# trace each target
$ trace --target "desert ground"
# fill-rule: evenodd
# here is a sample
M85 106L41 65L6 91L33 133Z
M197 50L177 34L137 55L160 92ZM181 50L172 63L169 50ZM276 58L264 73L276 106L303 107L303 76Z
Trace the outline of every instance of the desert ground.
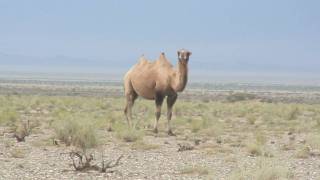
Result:
M136 101L133 111L135 128L128 129L123 111L125 103L121 82L54 81L44 80L22 80L0 79L0 179L166 179L245 179L259 180L288 179L320 179L320 86L233 84L217 84L191 83L179 97L174 107L172 123L175 136L168 136L166 132L166 107L163 106L158 135L152 132L155 111L154 102L141 99Z

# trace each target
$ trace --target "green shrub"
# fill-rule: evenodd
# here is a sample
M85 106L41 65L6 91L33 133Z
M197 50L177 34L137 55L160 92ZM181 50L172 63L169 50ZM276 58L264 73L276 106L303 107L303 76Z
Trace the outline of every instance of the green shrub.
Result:
M115 130L118 138L125 142L135 142L142 139L144 135L143 131L141 130L137 130L133 128L129 128L126 124L122 123L118 123L116 124L115 125Z
M317 115L313 118L316 122L316 124L319 128L320 126L320 115Z
M59 139L68 145L73 145L80 148L84 150L86 149L95 147L97 144L97 139L96 134L94 130L94 126L90 123L90 120L86 119L82 119L79 117L73 117L72 115L68 115L63 119L55 121L53 125L56 134L58 139Z
M203 128L203 120L193 119L191 122L191 131L194 133L196 133Z
M255 135L256 142L261 145L264 145L266 143L267 139L264 133L260 131L261 132L256 132Z
M81 125L78 130L77 130L75 135L73 137L72 142L74 145L83 149L91 148L96 146L97 144L97 140L96 135L92 126L90 126Z
M10 126L14 125L18 118L18 112L17 114L16 110L12 109L5 109L1 111L0 112L0 124L2 125L6 125Z
M291 108L288 113L287 118L289 120L293 120L297 119L297 118L300 113L300 109L297 107L293 107L295 108Z
M257 119L257 118L254 114L251 114L247 115L247 121L250 125L254 125Z
M245 93L233 93L226 97L226 100L229 102L235 102L247 100L251 100L256 98L257 97L253 94Z
M247 149L250 155L255 156L260 156L262 153L262 148L261 144L255 142L253 143L247 143Z

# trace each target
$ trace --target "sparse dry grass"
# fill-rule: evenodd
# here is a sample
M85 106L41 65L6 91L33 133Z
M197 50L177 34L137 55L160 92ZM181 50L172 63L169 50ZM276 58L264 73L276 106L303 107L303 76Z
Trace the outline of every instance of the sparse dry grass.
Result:
M320 150L320 133L311 133L307 135L306 138L306 145L307 145L314 150Z
M260 156L262 153L262 146L259 144L254 142L252 143L248 143L247 146L248 153L253 156Z
M18 114L16 110L12 108L5 108L0 110L0 125L2 125L13 126L18 119Z
M204 176L204 175L208 175L210 171L209 172L208 168L199 166L191 166L193 167L189 166L191 167L185 167L180 170L180 173L183 174L199 175Z
M276 159L279 152L287 151L293 154L292 158L308 158L313 150L320 151L320 106L304 104L266 103L254 99L242 98L227 102L201 101L195 100L189 101L180 99L174 107L174 114L172 120L173 131L178 135L175 139L183 141L201 140L200 145L196 146L196 150L204 151L207 155L216 156L223 154L236 153L237 151L246 152L254 158ZM17 126L22 120L29 119L32 126L39 128L49 129L55 132L57 138L69 145L73 145L83 149L97 147L101 141L96 133L102 131L110 137L112 142L131 142L124 145L138 151L147 151L155 149L162 149L161 145L147 143L145 136L154 135L148 132L152 128L155 107L153 102L138 100L133 110L135 129L128 129L123 112L124 98L67 97L27 96L0 96L0 126L15 127L17 131L24 130ZM282 169L277 166L268 164L260 166L253 171L245 169L241 169L233 173L240 179L256 179L288 178L290 174L286 169ZM210 172L207 168L197 167L187 167L181 170L181 174L189 174L206 175ZM166 124L166 110L164 105L160 122L160 131L164 131ZM37 147L50 144L50 139L33 143ZM289 138L288 132L300 138L288 141L282 140L281 136ZM22 151L13 149L12 157L24 157ZM271 147L271 139L277 139L275 146L279 145L275 152ZM161 132L159 136L168 137ZM305 140L304 144L300 144L301 139ZM13 148L8 143L8 148ZM111 128L111 132L106 131Z
M254 125L257 120L257 116L254 114L248 114L246 118L247 118L247 120L250 125Z
M262 167L257 171L256 171L254 175L254 179L265 180L285 179L291 179L291 174L286 168L280 167L276 167L270 166L268 167Z
M156 149L160 148L160 145L153 144L147 143L141 140L139 141L137 141L132 144L131 148L135 150L146 150L144 151Z
M134 129L132 128L128 128L127 124L119 123L115 126L115 130L118 138L123 141L126 142L135 142L141 140L142 140L143 136L144 136L144 132L141 130Z
M227 133L226 129L232 128L232 130L241 132L245 129L252 131L259 129L263 129L270 132L284 132L292 129L299 133L316 131L319 126L320 113L317 105L273 103L267 103L261 102L245 97L246 101L216 102L209 101L205 103L196 100L192 101L186 101L180 100L174 107L174 115L172 121L173 128L178 132L183 134L190 130L192 133L210 137L217 137ZM76 115L89 121L98 129L106 129L115 130L114 126L120 123L125 124L125 119L123 113L124 100L119 98L104 98L104 99L92 97L56 97L34 96L0 96L1 100L0 117L0 123L14 125L19 119L22 114L38 113L41 115L45 112L46 120L51 124L68 116ZM139 131L152 126L154 118L154 102L139 100L134 107L134 123ZM164 108L162 117L160 121L160 125L166 125ZM129 132L126 134L136 134L136 132ZM42 121L35 126L41 126ZM38 123L30 121L32 125ZM242 118L247 122L243 124ZM118 133L124 136L125 138L125 133ZM248 124L253 126L247 128Z
M288 170L289 169L284 166L279 164L273 160L270 160L262 158L263 159L258 159L254 168L249 168L245 166L247 165L242 165L237 169L233 171L228 179L233 180L241 180L252 179L267 180L284 179L288 179L288 180L293 178L293 176L292 172Z
M15 148L11 150L10 153L13 158L25 158L27 154L27 151L25 149L19 148Z
M294 156L297 158L305 159L309 157L310 155L310 148L308 146L304 145L305 146L300 146L296 152Z
M31 144L32 146L37 147L43 147L52 146L56 145L54 143L54 138L50 137L51 138L46 138L40 139L36 141L33 141Z
M248 152L251 156L258 156L273 157L274 155L272 151L270 151L270 150L266 144L267 140L266 135L263 133L265 132L259 131L261 132L257 132L254 134L254 138L250 140L246 143L246 147Z

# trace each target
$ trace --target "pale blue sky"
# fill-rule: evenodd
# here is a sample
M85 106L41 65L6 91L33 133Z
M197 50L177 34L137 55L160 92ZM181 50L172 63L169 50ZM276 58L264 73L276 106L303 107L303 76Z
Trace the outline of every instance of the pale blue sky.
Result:
M215 71L256 71L312 73L317 73L320 68L320 1L312 0L305 1L299 0L267 0L263 1L251 0L226 0L222 1L206 0L164 0L160 1L140 0L131 1L111 0L46 0L0 0L0 53L7 55L15 55L31 57L38 59L58 59L53 57L71 58L75 60L84 59L92 65L101 68L112 65L122 66L126 68L132 65L142 53L154 60L161 51L165 51L172 62L176 61L176 50L183 47L191 50L193 54L189 64L199 71L203 69ZM0 62L5 63L6 59L2 58ZM20 60L13 62L18 65Z

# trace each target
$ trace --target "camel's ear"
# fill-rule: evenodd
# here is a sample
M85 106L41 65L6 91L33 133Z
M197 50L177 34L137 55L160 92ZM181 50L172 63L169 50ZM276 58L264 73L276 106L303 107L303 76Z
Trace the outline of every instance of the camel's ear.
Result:
M188 52L188 56L191 56L192 54L192 52Z
M180 56L180 51L177 51L177 54L179 58Z

